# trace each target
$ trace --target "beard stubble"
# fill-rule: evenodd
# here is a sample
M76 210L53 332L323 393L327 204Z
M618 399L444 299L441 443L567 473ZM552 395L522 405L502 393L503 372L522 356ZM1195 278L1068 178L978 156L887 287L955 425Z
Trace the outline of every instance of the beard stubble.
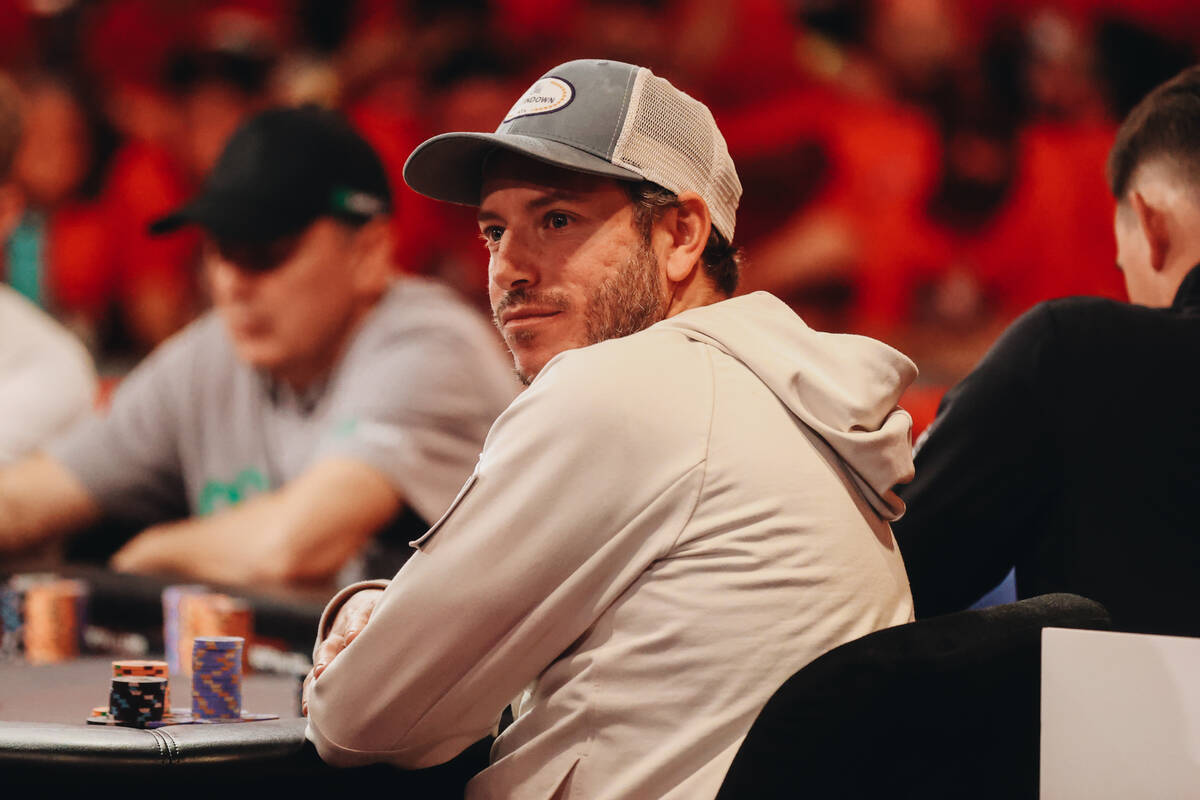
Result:
M647 241L643 240L638 249L620 269L604 277L587 301L584 309L585 341L582 346L631 335L645 329L666 317L669 295L662 283L658 262ZM522 287L508 291L494 309L493 318L499 328L499 315L508 308L528 303L569 312L571 304L564 292L552 289L544 291L530 290ZM538 334L534 331L518 331L513 338L515 343L529 342ZM524 374L518 366L517 375L527 386L534 376Z

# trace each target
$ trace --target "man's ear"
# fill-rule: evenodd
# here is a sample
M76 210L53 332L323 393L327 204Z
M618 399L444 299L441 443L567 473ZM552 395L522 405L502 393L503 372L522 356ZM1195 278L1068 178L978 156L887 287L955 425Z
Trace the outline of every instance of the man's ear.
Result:
M667 278L674 284L685 282L697 267L709 238L712 226L709 209L701 197L694 192L683 192L678 197L678 204L665 212L661 220L662 226L670 237L669 248L664 260Z
M378 217L366 223L355 232L353 250L351 257L354 268L354 279L356 284L363 293L372 295L382 294L393 277L394 267L392 258L394 241L390 219L383 217Z
M1131 192L1130 202L1141 233L1145 238L1148 246L1150 265L1158 273L1164 268L1171 244L1167 218L1163 211L1147 203L1141 192Z

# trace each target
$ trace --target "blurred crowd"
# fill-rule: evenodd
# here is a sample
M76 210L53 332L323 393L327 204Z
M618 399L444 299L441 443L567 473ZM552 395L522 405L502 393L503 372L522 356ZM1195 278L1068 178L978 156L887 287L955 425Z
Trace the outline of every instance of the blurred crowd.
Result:
M197 238L189 233L151 239L145 225L194 193L231 132L247 115L268 105L312 102L340 108L383 156L396 195L397 270L440 277L481 307L485 302L486 252L474 235L473 210L440 206L405 189L400 170L413 145L442 130L493 130L520 92L551 65L577 57L604 57L643 64L713 107L745 185L737 235L749 254L742 290L770 289L796 307L815 328L868 332L915 357L927 382L949 384L966 372L1003 326L1038 300L1078 293L1122 298L1103 166L1116 123L1147 90L1192 62L1200 34L1200 3L1178 0L465 0L0 0L0 61L23 94L25 134L9 184L0 188L0 212L20 219L1 248L0 277L79 333L106 372L118 372L205 308Z

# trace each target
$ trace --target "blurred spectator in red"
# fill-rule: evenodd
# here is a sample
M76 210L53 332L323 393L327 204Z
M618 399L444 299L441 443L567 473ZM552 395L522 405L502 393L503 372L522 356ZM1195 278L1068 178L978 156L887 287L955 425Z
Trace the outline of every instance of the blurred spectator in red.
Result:
M145 352L186 322L199 306L194 270L198 239L190 235L154 240L146 234L146 224L180 204L203 179L232 130L265 102L270 71L283 38L282 11L270 2L215 3L189 6L166 6L141 0L116 0L103 5L86 32L90 59L97 72L112 122L126 137L110 164L103 190L107 229L114 243L112 264L103 281L97 278L90 287L93 305L117 305L133 351Z
M525 82L525 76L515 74L513 69L494 49L478 46L452 54L430 72L427 96L437 101L429 104L430 113L426 121L433 133L444 131L494 131L496 120L503 119ZM456 288L468 301L486 310L488 254L478 238L461 234L474 228L477 209L430 202L414 193L402 181L401 201L411 212L419 208L421 244L414 243L412 253L426 258L421 270ZM395 162L402 168L406 152ZM394 177L401 178L398 169Z
M111 270L109 240L100 206L84 196L83 185L93 166L93 141L90 121L75 91L63 79L36 75L21 82L24 131L13 165L12 180L21 209L19 220L5 238L3 259L7 283L34 303L56 314L87 341L94 343L106 309L94 302L96 287Z
M444 37L452 41L459 35L457 26L421 26L415 23L422 10L401 8L402 4L370 0L347 12L345 41L325 43L330 50L338 43L337 64L341 87L340 105L351 122L378 153L386 170L396 212L391 218L396 245L392 254L398 271L430 275L435 253L439 247L437 204L413 192L402 179L402 168L409 153L432 132L430 123L440 99L426 105L421 96L422 65L415 61L421 52L439 52Z
M785 297L818 327L859 329L889 340L916 356L931 379L953 380L966 371L1005 323L1039 300L1075 293L1121 297L1120 277L1111 269L1110 205L1103 190L1103 162L1113 131L1092 76L1091 54L1083 32L1062 16L1036 16L1031 25L993 25L985 41L973 41L961 7L946 0L878 0L809 6L800 52L808 83L722 121L746 184L744 238L752 258L742 283L746 291L764 287Z
M1132 98L1189 63L1191 57L1179 58L1166 40L1140 46L1155 56L1138 59L1139 68L1115 67L1112 23L1099 29L1098 49L1081 21L1056 12L1042 11L1022 20L992 22L977 69L983 92L959 94L951 106L952 114L941 113L945 151L942 176L917 235L927 244L933 261L952 265L926 287L924 317L937 321L909 342L919 359L923 350L950 381L971 367L1002 328L1037 302L1076 294L1121 299L1125 296L1109 235L1114 208L1103 183L1104 163L1115 132L1113 98L1127 86L1097 83L1095 76L1121 74L1123 82L1145 81ZM1008 113L989 120L987 112L1006 108ZM1115 40L1123 45L1129 40L1118 33Z
M178 328L189 317L195 299L190 265L199 239L184 237L172 240L150 239L145 225L186 200L192 184L176 153L183 125L177 105L162 82L169 54L180 42L182 25L176 7L147 0L109 0L91 7L80 32L83 63L93 81L107 119L121 137L121 143L109 162L101 192L106 232L113 243L108 269L92 274L90 282L77 277L79 301L95 309L114 308L121 325L102 345L108 357L121 354L139 355Z
M806 84L722 120L732 152L745 177L743 238L751 258L743 279L744 290L767 289L785 298L819 328L866 328L879 335L891 334L906 317L895 301L897 275L912 272L914 261L905 244L930 191L938 163L938 132L912 99L934 95L949 67L946 62L955 51L953 29L937 14L928 14L923 25L902 14L872 13L865 3L815 4L807 21L814 27L801 37L801 62L808 77ZM889 42L883 55L871 49L870 41Z
M284 36L284 19L270 12L271 2L216 3L193 14L189 21L189 31L178 49L169 54L166 63L167 82L177 98L181 115L180 157L194 180L202 180L209 172L232 132L249 116L267 105L270 99L267 93L271 71L278 58Z
M95 371L90 358L77 338L57 324L9 287L0 283L0 466L23 457L86 416L96 391ZM10 177L21 140L23 99L20 90L7 74L0 72L0 239L5 239L25 214L24 192Z
M447 233L456 212L413 195L398 177L411 146L441 129L491 129L511 94L553 62L587 55L646 63L714 107L744 178L742 234L751 254L744 289L767 288L785 297L817 327L862 330L913 351L931 377L954 378L1005 321L1038 300L1075 293L1121 296L1116 273L1094 267L1112 261L1107 195L1098 184L1115 116L1190 57L1191 48L1168 37L1200 34L1200 13L1184 0L1019 0L1014 3L913 0L357 0L337 4L311 0L76 0L51 9L0 3L0 59L45 63L79 83L85 105L100 104L120 142L63 148L25 179L29 187L68 176L77 157L104 171L99 206L83 200L78 185L58 199L42 188L33 205L48 212L44 270L16 274L52 303L102 330L105 343L142 351L172 331L200 305L192 272L196 242L187 236L151 241L143 226L193 192L232 128L266 99L340 106L383 156L396 195L397 268L439 276L478 299L486 268L475 243ZM62 103L46 125L69 132L71 114Z

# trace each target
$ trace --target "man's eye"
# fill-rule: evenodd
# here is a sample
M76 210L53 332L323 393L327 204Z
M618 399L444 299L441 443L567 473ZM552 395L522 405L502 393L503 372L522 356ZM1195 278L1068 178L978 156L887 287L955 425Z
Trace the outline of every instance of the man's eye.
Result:
M569 223L569 217L565 214L558 212L552 212L547 215L547 221L550 227L557 229L565 228Z
M481 233L483 240L490 244L498 243L503 235L504 228L494 225L485 227Z

